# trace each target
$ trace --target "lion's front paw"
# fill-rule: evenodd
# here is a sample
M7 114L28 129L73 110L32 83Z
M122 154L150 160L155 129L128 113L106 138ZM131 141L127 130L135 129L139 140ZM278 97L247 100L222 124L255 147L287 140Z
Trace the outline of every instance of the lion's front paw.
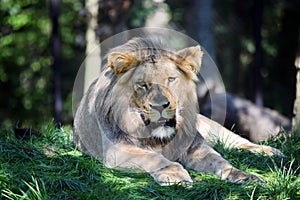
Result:
M238 169L234 168L233 168L230 173L225 179L226 180L230 182L238 184L242 184L246 182L247 181L258 182L262 181L261 179L254 175L250 174L248 174Z
M285 157L285 155L279 150L275 148L269 146L261 145L262 151L262 153L264 153L270 156L276 156Z
M244 145L241 145L240 148L242 148L252 151L250 152L255 152L262 153L266 154L270 156L276 156L285 157L285 155L279 150L270 146L262 145L253 144L249 145L248 144Z
M158 170L150 174L154 177L154 178L156 182L157 182L162 186L168 186L173 184L180 183L188 184L193 182L190 176L186 170L180 164L176 163L172 163L172 164Z

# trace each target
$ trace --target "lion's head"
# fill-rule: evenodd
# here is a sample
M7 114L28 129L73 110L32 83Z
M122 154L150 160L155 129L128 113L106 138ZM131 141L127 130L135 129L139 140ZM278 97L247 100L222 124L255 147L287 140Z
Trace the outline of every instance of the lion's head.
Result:
M195 118L197 111L197 98L194 83L197 79L196 73L200 70L202 56L203 54L199 46L188 48L175 52L169 50L158 41L146 39L136 38L123 45L112 49L108 55L108 65L112 71L113 80L112 80L108 98L110 108L107 114L110 115L111 123L114 123L125 133L135 137L149 138L149 137L161 139L172 138L178 131L183 129L183 132L190 132L195 131L193 127Z

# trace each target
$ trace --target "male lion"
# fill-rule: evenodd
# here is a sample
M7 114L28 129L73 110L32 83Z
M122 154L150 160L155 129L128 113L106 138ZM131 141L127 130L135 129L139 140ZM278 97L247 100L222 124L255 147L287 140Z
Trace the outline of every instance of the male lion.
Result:
M92 84L82 100L76 113L74 121L74 141L79 149L101 160L108 167L135 168L141 168L146 171L161 185L183 182L193 182L183 166L202 172L213 173L230 182L242 183L248 179L258 179L254 176L246 173L234 167L210 146L206 142L221 141L227 146L247 149L257 152L263 152L269 155L280 154L280 151L268 146L257 145L233 133L207 118L198 114L198 107L195 81L197 81L197 74L200 70L203 53L199 46L187 48L177 52L173 52L165 48L162 43L152 39L134 38L125 44L110 50L107 59L107 64L97 80Z

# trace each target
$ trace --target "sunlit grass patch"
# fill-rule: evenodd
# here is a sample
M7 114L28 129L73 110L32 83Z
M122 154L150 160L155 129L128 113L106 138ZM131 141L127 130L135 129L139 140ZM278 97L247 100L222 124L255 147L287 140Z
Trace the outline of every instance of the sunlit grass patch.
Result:
M286 158L272 157L253 153L243 150L227 149L219 143L215 148L236 167L259 176L263 181L259 183L248 183L241 185L232 184L221 180L217 176L189 170L194 182L191 186L174 185L169 187L160 187L149 174L139 171L124 171L117 169L108 169L99 161L76 150L72 141L72 127L57 128L51 123L40 128L40 135L34 135L30 137L17 139L11 131L2 131L0 135L0 189L1 199L126 199L231 199L300 199L299 163L300 145L300 140L298 136L282 137L264 143L276 147L284 152Z

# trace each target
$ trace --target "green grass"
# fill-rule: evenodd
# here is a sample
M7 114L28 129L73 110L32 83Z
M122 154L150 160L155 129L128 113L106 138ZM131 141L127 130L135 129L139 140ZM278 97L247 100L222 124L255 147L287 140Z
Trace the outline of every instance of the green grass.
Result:
M69 199L184 199L267 199L278 200L289 199L293 200L300 199L300 178L299 174L300 152L300 137L296 135L289 137L282 133L280 137L264 143L281 149L287 158L270 157L252 153L243 150L225 149L220 143L215 147L222 155L238 168L261 177L264 181L258 184L252 183L237 185L219 180L217 176L199 173L191 170L189 171L195 183L186 187L179 185L167 187L162 187L155 183L151 176L143 172L123 171L115 169L108 169L96 160L75 150L72 143L71 128L67 127L57 129L51 124L41 128L42 135L16 139L12 130L1 130L0 135L0 199Z

